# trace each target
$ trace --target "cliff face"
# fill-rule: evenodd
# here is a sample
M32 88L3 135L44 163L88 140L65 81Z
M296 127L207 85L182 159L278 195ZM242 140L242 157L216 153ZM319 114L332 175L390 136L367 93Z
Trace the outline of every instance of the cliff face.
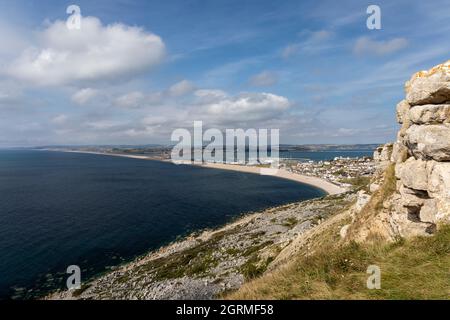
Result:
M372 203L372 207L362 211L361 216L353 218L357 222L352 228L353 240L365 240L372 235L376 234L384 238L393 239L398 236L407 237L422 235L433 234L441 223L450 222L450 60L429 70L415 73L405 86L406 98L397 105L397 120L402 126L398 134L397 141L393 144L388 144L376 150L374 158L380 162L380 171L370 189L373 193L368 205ZM395 184L392 191L381 194L380 186L384 184L383 189L389 188L389 179ZM392 172L389 177L389 167Z

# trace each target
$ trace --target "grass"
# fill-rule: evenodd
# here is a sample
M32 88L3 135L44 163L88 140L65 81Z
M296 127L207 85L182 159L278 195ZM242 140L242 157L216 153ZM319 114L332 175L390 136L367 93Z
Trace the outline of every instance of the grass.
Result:
M388 199L395 193L396 189L395 164L391 164L385 169L383 182L379 189L373 193L369 201L357 216L348 231L349 235L355 235L363 229L367 229L370 231L367 240L376 241L382 240L384 236L380 232L372 223L377 221L378 217L384 206L384 202Z
M273 241L265 241L265 242L252 246L248 248L243 252L243 256L246 257L250 256L256 253L264 248L269 246L273 244Z
M341 182L344 183L350 184L354 190L367 189L368 186L371 180L371 178L370 177L362 176L356 176L358 177L341 179Z
M271 257L267 258L264 262L259 261L257 254L253 254L248 261L241 266L240 271L246 280L250 280L260 276L265 272L269 264L273 261L273 257Z
M448 299L450 295L450 225L441 227L433 237L419 237L407 241L402 240L389 244L370 244L363 245L352 242L344 245L338 245L333 237L327 234L328 239L313 253L306 257L302 252L291 262L276 270L246 284L238 291L230 294L225 298L238 299ZM378 265L381 270L381 290L369 290L366 286L367 279L370 275L366 273L368 265ZM249 268L249 276L258 275L258 270Z

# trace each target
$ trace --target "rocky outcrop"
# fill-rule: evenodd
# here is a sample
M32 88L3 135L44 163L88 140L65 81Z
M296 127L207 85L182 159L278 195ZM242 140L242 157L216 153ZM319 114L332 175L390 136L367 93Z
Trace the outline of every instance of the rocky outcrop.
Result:
M450 101L450 60L445 63L434 67L427 71L422 71L415 74L413 76L405 85L406 95L406 100L411 106L431 104L440 104Z
M374 154L374 160L378 161L380 169L375 175L369 188L371 195L366 207L361 210L360 203L355 205L355 212L360 212L355 217L352 225L345 230L345 237L358 241L364 241L381 238L393 240L399 236L406 237L433 234L442 223L450 222L450 60L429 70L416 73L405 85L406 99L397 104L396 117L401 126L395 143L379 147Z
M420 125L429 124L443 124L450 123L450 104L443 104L439 105L428 105L416 106L413 108L409 109L409 118L412 123Z
M450 161L450 124L442 124L440 125L414 125L409 128L406 133L405 138L406 145L409 149L414 157L420 159L427 160L446 161Z
M433 233L440 222L450 221L450 60L429 70L416 73L405 85L406 97L397 107L397 120L402 125L397 141L394 145L391 160L396 164L395 173L397 180L396 192L392 197L392 205L391 223L396 226L398 233L402 236L413 236Z
M392 142L387 144L379 147L374 151L374 153L373 157L375 161L380 162L389 162L392 154L393 146Z

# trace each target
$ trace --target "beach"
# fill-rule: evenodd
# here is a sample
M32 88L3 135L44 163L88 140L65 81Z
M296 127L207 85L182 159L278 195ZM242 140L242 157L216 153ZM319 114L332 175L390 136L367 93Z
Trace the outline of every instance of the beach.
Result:
M255 166L248 166L232 164L218 163L210 163L196 164L191 164L205 168L235 171L245 173L268 175L309 185L320 189L330 195L337 195L346 192L347 190L321 178L293 173L283 169L274 170L274 173L272 169ZM49 151L56 151L91 154L100 155L122 157L145 160L172 162L171 160L166 160L154 158L146 156L111 153L84 151L73 150L45 149ZM190 164L184 163L184 165L192 165Z
M330 195L334 195L342 193L347 191L347 190L325 180L320 178L293 173L283 169L277 169L274 173L269 175L276 177L290 180L310 185L320 189L324 191ZM264 175L264 168L259 167L255 166L247 166L230 164L212 163L206 163L201 165L202 167L209 168L238 171L240 172L256 174L260 174Z

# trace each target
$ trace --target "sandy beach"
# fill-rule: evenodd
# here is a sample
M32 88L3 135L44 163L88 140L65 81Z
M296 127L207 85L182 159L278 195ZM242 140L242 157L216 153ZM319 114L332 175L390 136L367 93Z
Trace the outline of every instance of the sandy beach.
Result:
M279 169L274 172L275 173L270 175L276 177L291 180L302 183L310 185L321 189L327 193L331 195L339 194L348 191L338 186L321 178L302 175L296 174L283 169ZM228 164L214 163L207 163L200 166L207 168L212 168L226 170L230 170L248 173L259 174L264 175L268 175L264 173L264 168L253 166L248 166Z
M316 177L302 175L290 172L283 169L279 169L274 172L271 169L254 166L247 166L231 164L215 163L206 163L202 164L191 164L206 168L236 171L246 173L265 175L269 175L302 183L307 184L320 189L330 195L336 195L347 191L347 190L323 179ZM158 159L146 156L111 153L94 152L88 151L65 150L46 149L49 151L57 151L100 155L122 157L135 159L171 162L170 160L166 160Z

